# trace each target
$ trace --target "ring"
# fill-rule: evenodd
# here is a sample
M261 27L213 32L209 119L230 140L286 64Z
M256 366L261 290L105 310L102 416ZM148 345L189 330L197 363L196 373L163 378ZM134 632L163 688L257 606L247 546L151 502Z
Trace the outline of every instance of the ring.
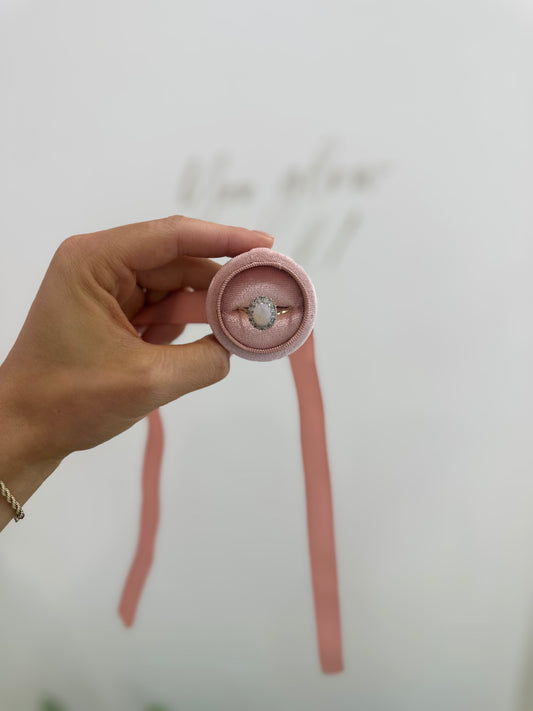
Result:
M250 322L255 329L264 330L271 328L274 324L278 315L286 313L291 310L291 306L277 306L271 298L264 296L260 296L253 298L248 307L239 307L239 310L247 313Z

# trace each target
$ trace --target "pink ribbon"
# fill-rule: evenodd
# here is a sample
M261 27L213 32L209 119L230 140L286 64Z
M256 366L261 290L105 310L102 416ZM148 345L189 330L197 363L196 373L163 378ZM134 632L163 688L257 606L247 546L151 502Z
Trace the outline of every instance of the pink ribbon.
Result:
M314 352L314 341L312 333L305 343L289 357L297 391L300 416L301 441L305 479L309 547L319 655L322 671L328 674L343 671L343 660L332 499L327 450L324 411ZM153 562L156 537L159 520L159 487L164 440L162 422L158 409L148 415L148 435L144 458L142 480L142 502L137 549L124 585L118 612L127 627L133 624L143 588ZM160 302L143 309L133 323L137 327L159 324L207 323L205 304L207 291L184 292L180 290Z

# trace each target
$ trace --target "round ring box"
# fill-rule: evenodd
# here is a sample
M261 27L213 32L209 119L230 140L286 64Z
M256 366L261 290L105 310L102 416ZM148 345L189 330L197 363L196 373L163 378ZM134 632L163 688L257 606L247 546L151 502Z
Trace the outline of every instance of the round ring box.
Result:
M290 258L267 248L255 248L233 258L223 265L212 280L207 293L206 308L208 322L216 338L229 352L249 360L268 361L290 355L306 341L312 331L316 314L316 294L312 282L303 268Z

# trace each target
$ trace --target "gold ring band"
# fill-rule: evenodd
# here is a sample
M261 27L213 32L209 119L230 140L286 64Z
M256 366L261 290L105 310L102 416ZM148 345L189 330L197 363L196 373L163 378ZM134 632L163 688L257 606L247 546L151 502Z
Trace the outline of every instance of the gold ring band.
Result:
M286 313L290 311L292 308L292 306L278 306L277 308L276 306L277 315L281 315ZM238 307L238 310L248 313L249 307L247 306L240 306L242 307Z

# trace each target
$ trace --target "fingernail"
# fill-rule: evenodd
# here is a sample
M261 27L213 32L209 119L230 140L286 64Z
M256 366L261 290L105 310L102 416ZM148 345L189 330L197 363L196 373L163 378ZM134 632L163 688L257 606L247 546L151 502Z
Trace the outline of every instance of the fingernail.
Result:
M274 236L269 233L263 231L253 230L256 234L270 238L273 242L274 240Z

